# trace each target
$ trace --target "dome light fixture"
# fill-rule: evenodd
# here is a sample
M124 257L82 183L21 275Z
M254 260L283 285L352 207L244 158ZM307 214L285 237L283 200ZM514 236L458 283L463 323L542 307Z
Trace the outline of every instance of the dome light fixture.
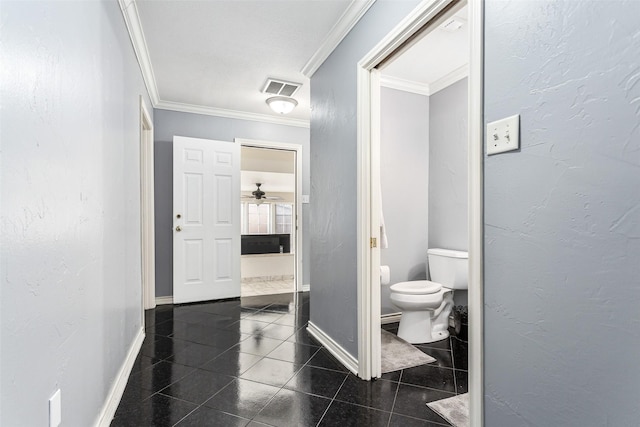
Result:
M280 114L287 114L291 112L298 104L296 100L292 98L283 96L275 96L267 99L266 102L273 111Z

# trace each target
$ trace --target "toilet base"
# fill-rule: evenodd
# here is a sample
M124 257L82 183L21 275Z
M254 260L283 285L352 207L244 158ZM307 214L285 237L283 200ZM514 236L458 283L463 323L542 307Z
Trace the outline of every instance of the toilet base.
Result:
M429 343L442 340L449 337L449 333L447 329L436 331L432 331L432 311L425 310L421 311L403 311L400 322L397 336L412 344L416 344Z

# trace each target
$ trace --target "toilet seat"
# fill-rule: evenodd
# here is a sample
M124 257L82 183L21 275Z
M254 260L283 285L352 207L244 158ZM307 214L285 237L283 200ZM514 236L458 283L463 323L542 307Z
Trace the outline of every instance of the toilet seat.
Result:
M453 295L456 289L468 289L468 252L455 251L447 249L429 248L427 252L427 260L425 267L434 281L420 280L396 283L390 287L389 299L394 306L400 308L401 316L397 336L413 344L435 342L449 337L449 317L454 305Z
M426 295L433 294L438 292L442 289L442 285L438 283L425 280L414 281L400 282L395 284L390 287L391 292L399 293L409 295Z
M444 307L452 304L452 290L443 286L439 283L425 280L402 282L390 286L390 302L402 310L402 315L397 335L410 343L425 343L445 339L448 335L447 330L441 331L439 318L438 314L442 312ZM445 313L448 323L448 313Z

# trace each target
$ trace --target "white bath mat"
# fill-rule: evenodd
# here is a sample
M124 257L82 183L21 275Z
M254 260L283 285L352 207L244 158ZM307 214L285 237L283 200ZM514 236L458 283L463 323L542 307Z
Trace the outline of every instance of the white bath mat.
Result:
M456 396L428 403L426 405L436 412L455 427L469 427L469 400L468 393L464 393Z
M387 373L434 362L436 359L424 353L406 341L389 332L382 330L381 341L381 351L382 373Z

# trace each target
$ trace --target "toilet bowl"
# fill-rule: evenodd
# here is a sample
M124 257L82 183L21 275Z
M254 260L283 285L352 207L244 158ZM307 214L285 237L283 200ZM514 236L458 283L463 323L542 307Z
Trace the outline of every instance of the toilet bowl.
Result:
M453 307L453 293L455 289L468 289L468 252L434 248L428 250L428 257L427 264L432 280L421 280L396 283L390 287L390 299L402 312L398 333L399 337L411 343L427 343L441 340L448 337L449 316Z

